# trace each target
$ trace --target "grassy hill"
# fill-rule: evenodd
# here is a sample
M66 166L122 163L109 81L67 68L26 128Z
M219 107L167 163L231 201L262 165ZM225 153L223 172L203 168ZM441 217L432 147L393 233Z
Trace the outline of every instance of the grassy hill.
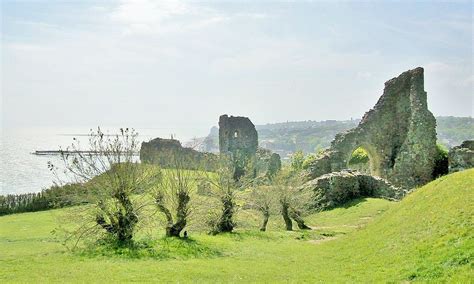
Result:
M149 250L156 252L143 257L95 252L68 252L51 232L57 227L56 217L68 209L19 214L0 217L0 282L100 282L129 281L208 282L360 282L446 281L464 283L474 279L472 263L474 255L474 169L440 178L417 190L398 203L375 199L361 199L344 207L308 216L307 221L315 229L310 232L285 232L280 217L273 217L269 232L263 233L255 231L256 215L250 211L240 211L238 216L241 226L236 233L216 236L209 236L203 233L191 231L191 239L187 241L157 239ZM145 233L140 237L147 238Z

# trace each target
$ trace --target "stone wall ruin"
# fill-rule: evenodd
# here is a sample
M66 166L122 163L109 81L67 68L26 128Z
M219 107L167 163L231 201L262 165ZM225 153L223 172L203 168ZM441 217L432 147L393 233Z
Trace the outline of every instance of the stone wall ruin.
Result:
M461 145L454 147L450 150L448 155L449 167L449 172L455 172L460 171L474 167L474 140L465 140Z
M378 176L386 179L396 186L407 188L423 185L432 179L436 146L436 122L434 117L427 107L427 94L424 89L424 71L422 67L407 71L385 83L384 91L374 108L367 112L357 127L346 132L337 135L331 144L330 148L320 155L316 161L311 164L308 174L312 179L324 174L343 170L347 168L352 152L359 147L363 148L369 153L371 175Z
M232 116L224 115L219 116L219 149L221 154L231 155L235 169L234 176L236 180L247 173L247 171L252 170L254 176L261 175L274 175L281 167L281 163L279 155L268 150L259 148L258 145L258 134L254 125L248 117Z
M218 165L218 156L212 153L200 152L191 148L183 147L179 140L171 139L156 138L146 142L142 142L140 152L140 159L143 163L160 165L163 168L174 168L178 166L177 163L182 167L186 169L205 169L211 171L216 169Z
M381 178L363 174L357 171L345 170L345 171L329 173L321 176L304 184L302 188L304 190L311 191L313 195L313 199L311 207L318 210L325 210L342 205L351 200L359 198L368 197L384 198L391 200L400 200L407 192L400 188L394 186L385 180Z

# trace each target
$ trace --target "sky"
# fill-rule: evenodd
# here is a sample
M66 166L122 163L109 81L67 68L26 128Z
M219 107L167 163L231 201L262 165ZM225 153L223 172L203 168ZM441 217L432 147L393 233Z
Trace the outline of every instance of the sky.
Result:
M425 89L428 93L428 106L435 115L473 116L473 7L471 1L331 1L231 1L15 1L1 0L1 127L72 126L88 126L106 125L138 127L164 127L189 130L193 135L204 136L223 114L247 116L256 124L291 121L359 118L374 105L383 92L384 82L407 70L420 66L425 67Z

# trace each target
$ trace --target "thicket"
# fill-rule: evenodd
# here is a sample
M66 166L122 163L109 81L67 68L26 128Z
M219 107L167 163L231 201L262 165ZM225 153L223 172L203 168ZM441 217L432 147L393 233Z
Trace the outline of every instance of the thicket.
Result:
M448 151L446 147L441 144L437 143L436 148L435 164L433 172L433 178L437 178L443 175L444 175L448 174L449 170Z
M31 212L45 210L50 209L51 207L50 203L43 192L38 193L32 193L13 195L0 196L0 216L9 214L27 212Z
M38 193L30 193L0 196L0 216L17 213L33 212L66 207L76 205L89 203L85 189L80 184L69 184L71 185L58 186L54 186L48 189L46 189Z

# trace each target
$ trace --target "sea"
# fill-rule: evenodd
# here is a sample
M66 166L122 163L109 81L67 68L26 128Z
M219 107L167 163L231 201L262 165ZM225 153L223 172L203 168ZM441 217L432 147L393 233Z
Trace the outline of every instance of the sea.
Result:
M62 162L60 155L38 155L32 154L36 151L54 150L65 149L73 143L73 138L76 138L81 144L84 150L89 140L88 135L92 129L89 127L60 128L56 127L34 127L30 128L2 128L0 134L0 195L28 193L38 192L51 186L58 180L48 168L48 161L59 167L58 173L62 171ZM206 128L200 129L189 127L180 127L152 128L138 127L134 129L138 132L138 141L148 141L156 137L167 138L173 137L180 140L184 144L195 137L207 136ZM113 134L118 134L119 127L102 127L101 129L104 133Z

